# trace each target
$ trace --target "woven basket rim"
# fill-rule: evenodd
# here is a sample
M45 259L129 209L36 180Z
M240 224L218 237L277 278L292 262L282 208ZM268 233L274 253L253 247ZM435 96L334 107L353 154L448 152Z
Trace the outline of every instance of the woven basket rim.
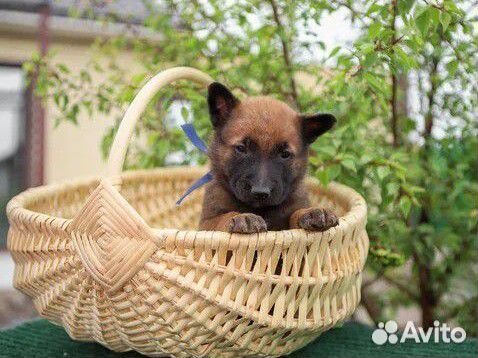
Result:
M160 72L148 81L129 106L114 139L104 175L80 178L29 189L11 199L6 208L10 224L7 245L15 262L14 286L33 298L40 315L63 327L73 339L98 342L120 353L133 349L143 354L180 357L228 356L284 356L301 347L354 312L360 300L362 273L370 244L366 230L367 208L365 200L354 190L342 184L332 183L324 188L316 179L308 178L308 188L314 207L329 207L339 215L339 225L324 232L316 232L299 229L248 234L180 229L193 226L201 210L201 195L194 193L177 208L174 203L188 186L206 172L206 167L183 166L121 172L136 124L157 92L174 81L187 79L207 87L214 79L196 68L176 67ZM171 225L179 228L152 228Z
M99 183L106 178L100 176L90 176L49 184L28 189L12 198L7 205L6 212L9 217L35 218L35 221L48 221L61 230L71 222L71 218L64 218L30 210L25 207L34 200L51 195L59 191L63 192L75 189L80 186L87 186ZM337 230L349 231L349 226L355 226L366 220L367 212L367 206L363 197L350 187L336 182L330 183L324 188L317 179L307 176L307 181L317 188L324 195L333 197L348 209L345 214L339 218L339 225L319 234L328 233L329 238L334 237ZM180 180L195 179L206 172L207 168L202 166L195 167L189 166L176 166L150 169L131 170L123 172L121 176L122 181L137 180L148 181L163 176L173 176ZM312 240L308 235L296 235L300 233L307 233L302 229L289 229L278 231L268 231L262 234L235 234L218 231L207 231L217 239L219 244L224 239L229 239L232 235L243 237L259 236L263 239L275 239L279 232L288 242L287 238L296 240L300 238ZM151 228L156 235L169 234L173 231L177 232L180 236L185 237L192 233L202 232L206 231L170 228Z

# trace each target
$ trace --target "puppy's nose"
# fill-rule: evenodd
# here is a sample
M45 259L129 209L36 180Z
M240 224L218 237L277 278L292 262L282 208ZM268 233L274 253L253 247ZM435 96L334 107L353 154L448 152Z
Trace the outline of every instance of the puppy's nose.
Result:
M268 199L271 193L271 189L267 187L259 186L252 186L251 190L251 194L254 199L257 200L263 200Z

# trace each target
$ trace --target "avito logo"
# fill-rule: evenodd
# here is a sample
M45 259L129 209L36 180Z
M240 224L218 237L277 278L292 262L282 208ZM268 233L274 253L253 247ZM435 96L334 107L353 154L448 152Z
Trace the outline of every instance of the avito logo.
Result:
M462 343L466 338L466 331L460 327L451 328L446 323L440 324L439 320L434 322L434 326L429 328L426 331L424 328L415 326L414 322L408 321L400 337L398 335L398 326L396 322L392 320L385 323L381 322L378 323L378 327L372 334L372 340L375 344L380 345L387 343L393 344L406 342L408 340L412 340L417 343L427 343L431 341L436 343L440 342L449 343Z

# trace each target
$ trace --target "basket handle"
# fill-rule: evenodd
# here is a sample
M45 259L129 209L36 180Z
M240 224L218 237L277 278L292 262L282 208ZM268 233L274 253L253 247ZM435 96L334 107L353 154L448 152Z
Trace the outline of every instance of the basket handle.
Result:
M121 174L125 159L128 145L135 126L138 120L145 110L148 104L153 97L160 89L169 84L178 80L185 79L192 81L205 86L209 85L213 80L209 75L199 70L189 67L175 67L160 72L148 81L138 93L128 108L121 122L110 151L107 164L107 176L118 189L121 185Z

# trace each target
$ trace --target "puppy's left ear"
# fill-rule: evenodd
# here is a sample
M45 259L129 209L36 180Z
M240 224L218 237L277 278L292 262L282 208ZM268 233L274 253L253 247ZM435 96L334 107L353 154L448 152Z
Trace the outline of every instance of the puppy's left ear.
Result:
M305 144L310 144L314 142L317 138L332 128L336 122L336 118L331 114L327 114L319 113L320 114L308 115L300 115L302 123L302 133Z
M233 109L238 105L239 101L231 92L230 90L220 83L214 82L208 86L208 103L211 121L215 129L222 126L228 120Z

